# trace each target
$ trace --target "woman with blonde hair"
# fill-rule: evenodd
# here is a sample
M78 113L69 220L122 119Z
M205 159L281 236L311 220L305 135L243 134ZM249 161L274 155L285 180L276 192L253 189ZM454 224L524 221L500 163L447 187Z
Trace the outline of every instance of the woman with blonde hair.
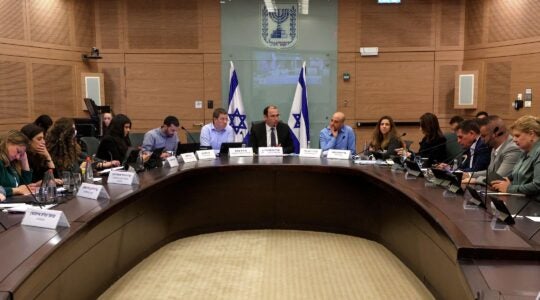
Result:
M381 153L380 155L382 159L386 159L393 155L397 155L396 150L397 149L402 147L402 141L398 135L397 130L395 124L393 120L390 116L384 116L379 119L373 133L371 142L369 146L369 152Z
M515 121L511 127L513 139L516 145L524 151L514 168L511 175L503 180L498 180L491 182L493 188L501 192L516 193L520 193L528 195L538 195L540 192L540 120L533 116L527 115L521 117Z
M80 163L79 159L82 151L76 141L76 132L74 122L71 118L60 118L54 123L46 137L46 145L55 166L55 177L61 177L63 171L78 172Z
M27 137L19 131L11 130L0 139L0 185L4 188L6 196L29 194L30 192L25 185L31 183L32 177L32 173L30 169L26 153L26 150L29 146L29 141Z

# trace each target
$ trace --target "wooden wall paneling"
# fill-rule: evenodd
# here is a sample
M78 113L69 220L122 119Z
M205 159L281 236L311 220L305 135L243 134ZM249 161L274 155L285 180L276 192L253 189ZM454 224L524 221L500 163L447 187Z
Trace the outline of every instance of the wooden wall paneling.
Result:
M125 83L124 64L114 64L100 64L100 70L104 75L104 81L105 97L107 105L110 105L112 110L116 114L121 113L125 114L127 109L126 110L125 95Z
M127 20L127 36L129 49L177 49L200 50L201 26L202 19L199 5L200 1L184 1L162 0L151 1L141 0L134 0L126 2Z
M338 55L337 86L337 104L336 106L338 111L342 111L346 115L348 119L355 123L356 120L355 106L356 102L356 82L357 78L355 58L358 54L352 53L340 53ZM343 73L350 73L350 81L344 81L343 79Z
M435 97L434 106L434 111L439 118L440 119L448 119L455 115L461 115L464 110L454 109L455 81L455 72L461 70L461 62L457 61L453 62L435 62L435 72L434 93ZM441 121L440 125L444 125Z
M416 121L423 112L433 112L434 57L434 53L418 53L414 55L408 52L406 56L411 55L412 60L397 60L391 59L392 55L387 55L369 59L359 58L356 63L356 101L355 105L356 111L356 119L367 121L377 120L380 116L390 114L395 120L404 121Z
M508 41L535 38L537 41L540 37L540 23L538 17L540 14L540 2L535 0L510 1L500 0L489 1L488 11L489 19L488 43L504 41Z
M443 47L448 48L456 48L461 49L464 44L464 27L465 13L464 6L465 0L451 1L446 1L442 0L438 2L441 11L437 14L439 21L437 22L438 26L437 26L439 34L436 42L437 44L437 48Z
M486 82L485 91L485 97L489 105L485 107L489 113L498 115L504 118L508 118L511 111L511 98L512 100L511 89L512 61L507 59L505 60L498 59L485 62L486 68L485 78Z
M71 116L75 115L74 103L75 93L75 87L73 86L75 74L73 65L67 64L53 64L50 62L33 62L32 67L33 93L34 105L34 115L49 114L54 119L60 117Z
M69 14L71 7L71 2L69 1L52 0L48 1L36 0L27 0L29 11L28 9L31 36L30 37L32 41L48 44L52 44L70 46L70 40L69 29L70 24L69 19Z
M204 54L204 97L203 101L204 113L204 123L208 123L213 120L212 115L214 109L220 107L227 109L227 103L222 103L221 80L221 54ZM208 100L213 100L214 105L213 109L208 109L207 104Z
M501 46L484 48L472 49L467 49L464 55L464 59L468 60L488 58L505 57L510 55L515 56L527 55L529 54L540 53L540 42L532 42L530 43Z
M199 9L201 16L202 21L201 24L201 33L200 37L201 43L201 48L204 53L221 53L221 5L219 1L209 0L203 0L201 4Z
M380 47L384 48L401 47L399 48L408 47L408 48L421 47L434 48L435 44L435 23L434 2L431 0L410 0L402 2L400 5L379 5L377 1L367 0L361 0L360 19L360 26L361 30L360 43L360 47Z
M96 46L96 35L95 30L96 26L95 19L95 12L94 10L95 6L93 1L83 0L77 0L73 2L73 8L74 30L72 31L74 35L74 46L79 47L83 47L89 51L91 47ZM115 0L110 2L116 2Z
M134 120L147 120L159 126L166 115L174 115L183 120L194 120L194 122L200 123L204 121L204 109L195 109L194 104L195 100L204 100L204 67L202 63L187 63L183 64L163 63L131 63L126 63L127 114ZM140 127L135 123L133 128L140 129Z
M24 1L16 0L4 0L0 2L0 38L19 40L25 40L25 35L24 28L25 30L24 11Z
M0 109L2 117L0 119L0 123L4 124L17 123L24 123L28 121L30 117L29 112L29 104L27 90L27 83L26 64L23 62L17 62L5 60L0 57Z
M465 46L474 45L479 45L483 44L484 15L484 1L474 0L466 0L465 9Z
M123 16L121 8L123 1L96 0L96 42L102 51L105 51L109 49L118 49L122 48L121 38L123 33L122 29L123 27L122 16Z
M533 92L532 108L523 108L518 111L511 109L509 114L514 120L523 115L531 115L540 116L540 107L539 105L540 101L534 102L539 98L534 96L540 89L540 81L538 80L540 77L540 54L534 54L532 55L527 55L510 58L512 62L511 85L509 103L516 98L518 93L524 94L526 88L531 88Z
M358 26L356 25L357 21L357 12L356 8L358 7L357 1L353 0L340 0L338 3L338 39L337 37L338 45L338 52L358 52L358 48L356 46L356 37Z

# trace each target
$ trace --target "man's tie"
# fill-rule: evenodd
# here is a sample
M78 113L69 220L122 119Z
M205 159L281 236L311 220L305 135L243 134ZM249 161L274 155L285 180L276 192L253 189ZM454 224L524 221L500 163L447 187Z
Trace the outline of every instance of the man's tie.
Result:
M276 143L275 129L273 126L271 129L271 147L273 147L277 146Z

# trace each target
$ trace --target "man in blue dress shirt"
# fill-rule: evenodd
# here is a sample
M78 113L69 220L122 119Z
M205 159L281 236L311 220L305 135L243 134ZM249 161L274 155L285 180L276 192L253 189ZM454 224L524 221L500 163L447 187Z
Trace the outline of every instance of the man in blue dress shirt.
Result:
M205 125L201 130L200 139L200 146L211 147L215 153L219 152L222 143L229 143L234 141L234 131L232 127L228 125L228 116L227 112L222 108L216 108L213 113L213 122Z
M179 140L177 134L178 129L180 126L179 121L176 117L172 116L167 116L164 120L163 124L161 127L153 129L145 133L142 145L142 149L145 151L145 155L149 155L154 149L164 148L164 151L160 157L165 158L171 155L174 155L178 146Z
M354 155L356 154L356 149L355 134L353 130L350 126L344 124L345 120L345 115L341 112L337 112L333 114L328 127L321 130L320 135L320 146L323 151L326 151L330 149L351 150L351 154Z

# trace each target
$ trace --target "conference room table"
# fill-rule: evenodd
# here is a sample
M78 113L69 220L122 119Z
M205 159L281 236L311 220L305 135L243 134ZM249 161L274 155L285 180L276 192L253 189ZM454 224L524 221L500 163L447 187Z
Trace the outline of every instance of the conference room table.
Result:
M391 251L421 280L437 299L534 299L540 291L540 223L532 220L540 214L540 202L536 199L512 196L501 197L515 216L516 224L507 227L494 219L495 211L488 204L486 210L466 204L469 195L454 194L421 178L382 165L359 165L350 160L286 156L282 157L224 157L139 172L139 185L123 185L102 183L111 197L94 200L73 195L67 196L53 209L63 211L71 227L59 227L55 230L21 225L22 214L0 213L0 299L88 299L97 297L119 278L146 257L169 242L193 235L230 230L265 229L286 229L324 231L363 237L380 243Z

